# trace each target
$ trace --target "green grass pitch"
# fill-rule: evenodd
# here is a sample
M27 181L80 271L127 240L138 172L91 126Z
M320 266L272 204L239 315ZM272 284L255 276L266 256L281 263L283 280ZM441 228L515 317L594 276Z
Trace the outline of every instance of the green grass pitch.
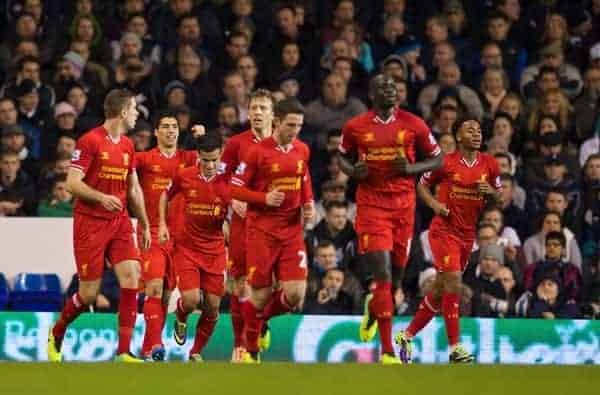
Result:
M309 364L267 363L257 366L216 363L193 364L175 363L133 365L110 363L93 364L85 363L50 364L46 363L0 363L0 394L97 395L135 394L180 395L192 394L211 395L228 394L251 395L285 394L302 395L400 394L421 395L429 394L442 395L521 395L577 395L600 394L600 366L518 366L482 365L460 366L438 365L387 366L356 364Z

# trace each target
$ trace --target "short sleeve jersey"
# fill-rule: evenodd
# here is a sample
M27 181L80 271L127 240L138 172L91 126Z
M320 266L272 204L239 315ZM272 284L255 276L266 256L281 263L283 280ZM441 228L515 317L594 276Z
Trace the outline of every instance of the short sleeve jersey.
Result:
M280 147L274 138L270 137L253 146L244 156L231 180L232 184L238 186L244 186L254 191L267 193L275 188L285 193L285 199L280 207L269 207L265 205L248 204L247 223L248 228L256 227L276 238L285 238L302 230L301 213L302 205L313 200L310 176L308 169L308 164L310 153L308 146L296 138L288 147Z
M119 212L112 212L107 210L98 203L92 203L76 198L74 209L75 214L111 219L122 215L126 215L128 182L128 177L135 168L135 151L133 143L126 136L122 136L115 140L111 137L102 125L89 131L79 138L72 156L71 168L79 170L84 174L83 182L92 188L102 193L115 196L121 200L123 209Z
M419 181L425 185L430 186L438 185L437 199L449 209L448 217L437 216L433 219L430 228L454 234L464 239L474 239L478 220L485 204L483 195L478 192L478 182L486 181L497 190L501 190L500 173L498 165L494 157L484 153L478 153L473 163L468 163L459 151L445 156L441 167L432 172L425 173Z
M167 156L161 152L158 148L136 154L136 166L141 185L144 195L146 210L153 237L157 236L159 221L159 203L161 194L169 187L178 169L194 166L197 161L197 153L194 151L188 151L178 150L171 156ZM169 208L168 225L171 232L177 233L181 228L183 224L183 199L176 197L170 202Z
M392 167L392 161L399 156L405 156L409 163L416 163L419 154L422 157L431 157L441 154L441 150L425 122L420 118L408 112L398 109L393 114L388 120L381 120L374 111L368 111L349 120L344 126L342 132L342 141L338 150L344 154L356 154L359 160L366 162L368 168L369 176L359 184L356 199L358 205L366 205L389 209L398 208L413 202L415 198L415 177L396 175Z

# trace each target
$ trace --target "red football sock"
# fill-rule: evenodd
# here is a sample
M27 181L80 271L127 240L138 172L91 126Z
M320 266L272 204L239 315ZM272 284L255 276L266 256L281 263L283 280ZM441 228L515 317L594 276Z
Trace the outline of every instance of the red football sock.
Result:
M203 313L198 321L195 336L193 347L190 350L190 355L195 354L200 354L210 338L213 332L218 319L218 315L210 315Z
M376 281L372 299L369 305L370 312L377 321L382 349L382 353L393 353L392 336L393 300L391 290L391 282L385 281Z
M143 311L146 324L146 328L142 350L142 354L145 355L149 354L155 346L162 344L161 337L163 318L163 311L162 302L160 297L147 297L145 301Z
M264 321L267 321L273 317L291 312L293 310L286 297L284 292L281 290L276 290L271 296L264 309L263 317Z
M449 346L453 346L457 344L459 340L459 330L460 332L459 323L459 306L460 296L456 293L445 293L442 298L442 312L444 317Z
M180 322L187 322L187 318L190 313L185 310L183 305L182 298L179 298L177 302L177 306L175 311L177 319Z
M134 327L135 325L137 310L137 289L133 289L121 288L120 293L120 297L118 313L119 325L119 338L117 354L128 353L130 350L130 345Z
M87 306L83 304L81 297L77 291L72 297L68 298L59 318L59 319L55 324L52 330L53 335L57 343L61 344L68 325L76 319L81 313L87 309Z
M244 320L242 312L242 307L245 301L241 301L237 295L231 295L230 309L232 326L233 330L234 340L234 347L242 347L244 343L243 337L244 325Z
M414 337L417 333L423 329L439 311L440 307L439 304L434 304L433 299L431 292L424 297L419 306L414 316L406 330L406 332L410 337Z
M244 317L245 327L246 350L250 352L259 352L258 340L263 324L263 310L257 310L250 300L243 304L242 312Z

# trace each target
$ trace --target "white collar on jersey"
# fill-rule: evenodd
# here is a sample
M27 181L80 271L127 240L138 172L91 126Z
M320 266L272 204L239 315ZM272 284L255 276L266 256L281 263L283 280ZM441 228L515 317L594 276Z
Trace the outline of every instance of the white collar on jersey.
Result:
M106 138L114 144L118 144L120 141L121 137L119 135L116 139L111 136L107 131Z
M395 112L394 112L385 120L381 119L377 114L373 119L373 121L376 123L385 124L389 124L395 121L396 119Z
M289 153L292 149L293 147L293 143L292 145L291 143L284 146L279 145L275 148L285 153Z
M478 164L479 158L479 154L478 152L475 158L472 162L470 162L464 157L465 156L461 157L461 162L469 168L472 168Z
M158 151L159 150L160 155L168 159L170 159L174 157L176 155L177 151L178 150L174 150L171 154L168 154L164 153L159 147Z

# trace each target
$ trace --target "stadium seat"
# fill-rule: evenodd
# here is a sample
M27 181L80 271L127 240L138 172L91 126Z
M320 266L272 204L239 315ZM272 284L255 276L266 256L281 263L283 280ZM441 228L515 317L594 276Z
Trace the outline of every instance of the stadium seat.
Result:
M4 275L5 274L0 273L0 310L6 310L8 305L9 297L9 288L8 283Z
M10 310L19 311L59 311L62 305L62 296L59 277L55 274L21 273L17 275L14 288L10 294L10 303L9 301Z

